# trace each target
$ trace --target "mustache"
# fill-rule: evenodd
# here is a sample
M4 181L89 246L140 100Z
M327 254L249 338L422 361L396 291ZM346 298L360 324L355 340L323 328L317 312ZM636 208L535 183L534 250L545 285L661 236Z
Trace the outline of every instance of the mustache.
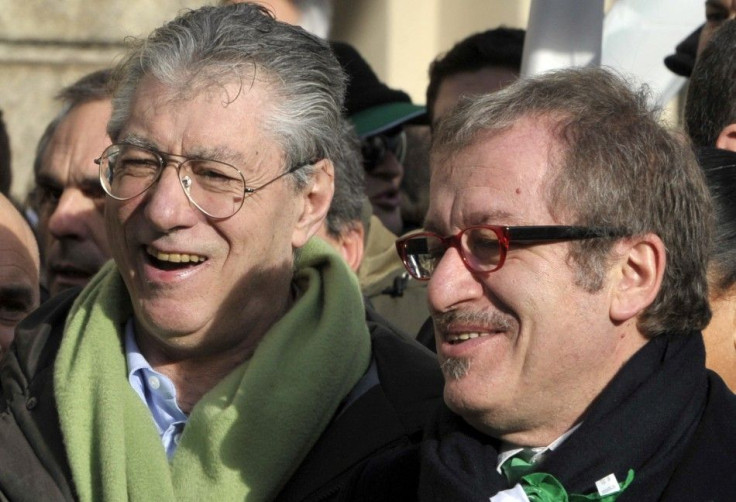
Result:
M475 325L487 327L491 327L495 330L502 331L508 331L515 327L518 323L513 316L495 311L491 312L481 311L453 310L451 311L437 313L432 315L435 331L447 332L453 324L468 325Z

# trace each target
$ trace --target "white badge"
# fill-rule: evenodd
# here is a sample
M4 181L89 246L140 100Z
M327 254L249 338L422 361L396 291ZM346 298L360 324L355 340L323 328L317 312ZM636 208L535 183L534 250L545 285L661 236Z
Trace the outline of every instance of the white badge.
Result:
M620 490L620 486L614 474L612 473L596 482L596 487L600 496L604 496L619 492Z

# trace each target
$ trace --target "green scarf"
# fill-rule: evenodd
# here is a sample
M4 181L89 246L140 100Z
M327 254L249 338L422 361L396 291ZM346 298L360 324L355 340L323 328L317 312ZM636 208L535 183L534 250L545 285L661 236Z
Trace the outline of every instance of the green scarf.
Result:
M368 368L370 357L370 341L357 280L327 244L313 238L302 250L294 280L302 295L261 341L254 355L207 393L192 410L176 453L169 464L149 410L128 383L123 340L124 325L133 313L129 296L113 262L105 266L78 297L67 319L63 340L56 360L54 380L61 428L76 489L82 501L162 500L269 500L275 497L325 429L343 399Z

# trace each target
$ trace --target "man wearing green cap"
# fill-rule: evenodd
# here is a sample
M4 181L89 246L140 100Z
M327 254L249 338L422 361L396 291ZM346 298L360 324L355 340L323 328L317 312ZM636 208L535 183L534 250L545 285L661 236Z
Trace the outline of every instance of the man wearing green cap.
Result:
M426 120L426 107L414 105L408 95L402 91L393 89L381 82L368 64L352 46L339 42L333 42L332 47L339 62L349 76L345 107L350 120L354 126L361 143L366 179L366 192L371 202L373 212L390 231L397 235L402 233L403 223L401 217L399 202L399 186L404 173L402 163L406 150L406 138L402 128L404 124L422 122Z

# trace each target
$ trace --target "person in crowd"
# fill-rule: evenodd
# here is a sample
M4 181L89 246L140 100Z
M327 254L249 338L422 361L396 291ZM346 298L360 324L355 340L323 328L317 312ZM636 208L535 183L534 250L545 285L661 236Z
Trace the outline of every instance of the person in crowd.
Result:
M426 93L427 118L430 125L435 123L453 107L462 97L497 91L517 79L520 73L525 30L499 27L470 35L458 42L448 51L438 56L429 66L429 82ZM429 171L428 154L422 154L428 152L431 133L426 126L411 126L407 131L409 145L405 173L402 182L402 206L401 211L405 231L421 228L429 203Z
M16 325L39 305L40 297L39 281L40 261L37 242L29 224L8 198L0 193L0 254L0 354L6 353L13 339Z
M411 103L409 96L404 92L390 88L380 81L370 66L355 48L346 43L334 41L329 43L348 78L345 110L359 140L364 172L364 187L373 215L364 214L362 219L365 235L363 255L357 272L362 291L378 313L384 316L407 334L414 335L428 316L424 284L414 281L405 271L395 251L395 242L404 225L400 209L399 187L404 174L403 161L407 151L407 141L404 126L426 120L425 108Z
M434 60L429 66L429 82L426 93L427 111L430 124L434 124L454 106L462 96L471 96L500 90L518 78L521 68L525 30L499 27L473 34L456 43L451 49Z
M705 10L705 22L702 26L698 39L697 54L701 54L714 34L728 21L736 18L736 1L732 0L707 0L704 2Z
M715 34L698 59L689 82L684 111L684 123L686 131L695 147L714 147L736 151L736 89L732 84L736 75L736 21L728 21Z
M403 224L400 209L399 187L404 173L402 162L406 153L406 137L403 131L403 125L426 121L426 107L412 104L410 97L403 91L390 88L378 79L372 68L357 50L349 44L341 42L331 42L334 53L349 78L346 100L346 110L360 140L365 172L366 193L373 207L373 213L389 231L396 235L403 233Z
M372 264L369 258L364 265L366 243L373 225L380 226L380 222L373 217L370 203L364 193L363 165L359 141L352 127L348 126L346 148L333 158L335 173L335 192L324 222L317 234L337 249L350 268L359 276ZM401 332L413 337L429 314L426 305L426 294L423 282L406 280L407 287L391 295L393 285L388 278L377 284L366 283L362 288L369 320L387 321ZM402 265L400 269L394 267L395 277L401 278L407 275ZM395 236L390 245L395 251ZM394 255L399 264L398 256Z
M37 233L42 255L44 284L52 296L68 288L85 285L112 255L106 236L103 216L104 192L99 182L99 170L94 160L111 143L105 128L111 116L111 69L103 69L87 74L61 91L57 97L62 104L61 110L46 128L38 144L34 164L35 187L29 199L38 219Z
M0 372L2 417L0 424L0 493L12 500L76 499L81 500L328 500L337 498L352 470L371 455L419 440L427 413L438 404L442 377L433 357L416 344L379 325L367 324L357 279L330 246L312 236L322 224L333 194L333 157L342 149L344 76L327 43L292 25L278 22L260 6L247 3L190 10L154 31L146 40L133 44L117 68L112 117L107 129L113 143L97 156L105 193L105 225L113 256L81 293L71 289L56 295L22 322Z
M431 201L424 232L402 238L398 245L408 270L417 278L428 280L428 295L435 328L438 355L445 377L444 406L436 415L421 446L370 461L356 483L356 500L368 499L382 490L405 500L501 501L552 500L730 500L736 492L734 449L736 445L736 399L718 375L706 369L702 333L711 318L706 268L713 227L713 213L707 185L690 146L663 126L649 106L647 93L632 90L622 78L601 68L559 70L518 81L500 92L468 100L438 124L431 149Z
M714 244L710 258L708 271L710 303L713 315L709 325L703 330L706 352L706 366L719 374L733 392L736 388L736 241L736 227L736 202L733 196L736 191L736 152L709 147L705 147L697 150L699 163L705 174L713 201L716 219L716 230L714 236Z
M736 76L736 59L733 54L736 49L736 21L726 21L718 30L700 55L691 76L684 112L685 128L693 144L698 148L699 158L714 197L717 221L715 244L710 269L710 297L715 318L704 332L708 367L718 372L726 381L732 389L736 389L736 370L731 366L736 352L732 337L729 345L729 318L731 280L729 276L729 203L731 195L723 191L729 190L729 174L733 168L729 152L736 152L736 94L731 83Z
M10 142L6 125L3 119L2 111L0 109L0 193L10 198L10 193L12 182L12 172L11 157Z
M677 75L684 77L690 77L697 59L718 29L728 21L736 17L736 3L732 0L708 0L704 2L705 8L705 22L692 32L676 46L674 53L664 57L664 64L671 71Z

